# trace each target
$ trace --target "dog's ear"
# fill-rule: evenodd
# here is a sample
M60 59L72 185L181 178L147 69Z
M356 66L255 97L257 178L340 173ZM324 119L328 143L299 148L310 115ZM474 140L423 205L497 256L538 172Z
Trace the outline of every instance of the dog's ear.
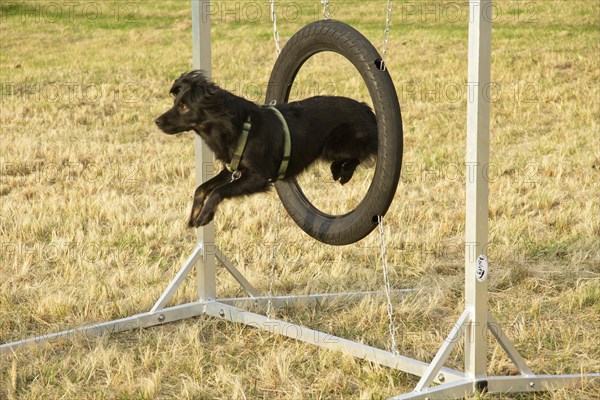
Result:
M204 84L198 83L192 84L192 90L193 96L202 99L206 99L212 96L218 92L219 88L214 84L209 82Z
M217 85L205 78L204 74L200 74L195 76L191 83L191 94L192 98L196 101L205 101L209 99L214 95L219 92L220 88Z
M200 70L195 70L193 71L184 73L177 79L176 79L171 88L170 93L174 98L186 98L188 104L197 102L206 101L219 91L219 87L206 78L206 76L204 72Z

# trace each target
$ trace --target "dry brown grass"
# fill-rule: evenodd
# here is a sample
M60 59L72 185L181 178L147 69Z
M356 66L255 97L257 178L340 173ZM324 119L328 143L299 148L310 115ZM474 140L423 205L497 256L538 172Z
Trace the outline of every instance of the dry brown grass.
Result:
M29 2L30 12L3 2L0 23L1 138L0 143L0 343L148 310L194 246L195 235L185 227L194 181L192 136L168 137L153 127L153 118L168 107L167 90L172 79L191 67L189 2L90 3L103 15L94 21L78 7L72 17L55 15L47 2ZM599 41L600 7L593 1L536 1L497 3L499 15L494 28L493 79L497 84L492 104L490 210L491 309L536 373L596 372L600 370L600 226ZM73 337L48 346L24 348L0 359L0 399L157 398L222 399L381 398L413 389L416 378L249 328L202 317L165 326L99 338ZM429 361L461 312L463 282L465 97L467 37L465 3L429 2L438 13L425 14L424 3L396 3L389 63L401 100L405 126L405 159L402 180L387 218L389 255L393 286L427 288L427 292L394 299L401 354ZM383 287L376 234L350 247L336 248L316 243L305 236L283 212L275 294L375 290ZM244 20L246 2L239 3L240 13L214 17L213 77L222 86L260 101L274 58L266 1L261 3L263 17L255 22ZM259 289L267 291L274 216L280 206L274 192L223 204L217 216L218 244ZM367 300L354 304L334 304L323 309L278 310L278 317L373 345L388 348L386 310L381 300ZM346 62L320 55L302 70L297 97L331 92L367 100L363 86ZM318 206L334 211L350 208L365 189L370 169L343 190L328 182L325 167L302 178ZM352 23L379 46L382 40L384 2L343 2L338 3L336 18ZM301 19L279 18L283 42L304 23L318 18L314 3L301 2ZM529 396L541 399L599 399L594 388L585 387ZM490 375L516 372L498 346L490 346ZM219 271L219 295L227 297L242 294L232 279ZM177 294L174 303L195 299L191 278ZM456 5L463 11L457 21L443 9ZM461 349L448 361L451 367L461 367Z

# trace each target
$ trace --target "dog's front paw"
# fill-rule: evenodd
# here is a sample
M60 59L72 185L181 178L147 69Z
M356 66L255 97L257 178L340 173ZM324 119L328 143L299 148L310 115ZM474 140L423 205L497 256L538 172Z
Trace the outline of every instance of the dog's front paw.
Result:
M211 195L203 205L198 203L196 207L193 208L188 225L191 227L198 227L206 225L213 220L218 203L218 196Z
M214 218L215 212L204 209L196 215L192 215L187 225L191 228L197 228L206 225L211 222Z
M190 218L189 222L188 223L188 227L193 228L198 228L198 227L206 225L211 222L214 218L214 212L208 212L204 213L200 213L196 218Z
M204 201L199 201L195 198L192 208L191 214L188 223L188 227L191 227L189 228L200 226L196 224L196 223L202 211L203 207Z
M194 220L191 216L190 219L188 221L188 226L189 228L193 228L197 226L196 225L195 218Z
M204 226L210 223L214 218L215 213L213 211L209 211L203 210L197 218L195 227Z

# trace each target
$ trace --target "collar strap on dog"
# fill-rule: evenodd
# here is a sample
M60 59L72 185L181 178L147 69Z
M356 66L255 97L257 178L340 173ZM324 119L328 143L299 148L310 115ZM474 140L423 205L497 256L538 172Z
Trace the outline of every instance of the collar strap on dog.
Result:
M290 133L289 128L285 119L281 112L273 106L266 106L271 110L272 110L281 122L284 133L285 138L284 145L284 154L278 173L277 179L283 179L287 170L290 158L291 148L291 137Z
M242 131L237 143L237 145L233 155L230 163L226 165L227 169L232 172L237 172L238 170L239 163L243 154L251 127L251 119L249 114L245 122L244 122Z
M272 106L265 107L272 110L281 122L284 134L284 155L278 171L277 179L284 179L289 163L291 151L291 137L288 125L284 117L279 110ZM235 174L238 170L239 164L243 154L251 127L251 120L250 115L248 115L239 138L233 155L230 163L226 164L226 168Z

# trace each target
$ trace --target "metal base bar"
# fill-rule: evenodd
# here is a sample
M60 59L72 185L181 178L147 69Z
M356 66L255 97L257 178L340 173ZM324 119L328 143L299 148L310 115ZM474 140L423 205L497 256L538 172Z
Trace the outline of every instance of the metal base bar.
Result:
M156 305L148 312L142 313L119 319L33 337L0 345L0 355L10 352L17 348L30 344L40 344L53 340L71 338L78 336L91 337L97 337L102 335L158 325L198 316L205 313L204 307L207 303L198 301L172 307L155 309ZM373 297L382 296L384 292L370 291L358 292L288 296L275 296L271 298L272 306L277 307L282 307L308 305L315 303L325 304L330 303L337 299L342 299L348 302L356 301L365 297ZM220 299L216 304L248 308L253 306L265 308L270 298L262 296L263 297L229 298ZM160 298L167 301L171 298L164 295L171 290L173 283L181 277L181 269L175 279L169 285ZM395 290L394 294L402 294L416 292L416 289ZM187 268L187 261L183 268Z
M474 385L471 380L464 379L454 382L445 384L432 388L428 388L418 392L414 392L389 398L391 400L422 399L439 399L462 398L467 396L474 391L473 389Z
M206 304L206 314L226 320L251 326L258 329L264 330L331 350L338 351L378 364L420 376L429 368L427 363L402 356L396 355L390 352L339 337L289 322L274 319L239 308L219 302L212 302ZM443 367L440 371L441 380L454 381L465 377L461 372Z
M555 390L561 388L567 388L579 385L600 384L600 374L596 373L591 374L557 375L537 375L529 377L517 376L492 376L488 377L484 380L474 380L466 379L444 384L426 389L419 392L414 392L393 397L389 400L428 399L460 399L484 392L491 393L518 393L535 392Z
M41 344L51 340L66 339L72 339L79 336L88 338L101 336L102 335L149 327L166 323L194 317L203 314L205 306L203 302L194 302L163 309L155 312L153 311L137 314L124 318L63 331L30 338L0 345L0 355L9 353L22 346L33 344Z
M266 309L268 303L270 299L273 306L278 307L298 306L311 304L316 302L320 304L328 304L340 299L347 302L357 301L366 297L376 297L385 296L385 292L381 291L363 291L361 292L349 292L322 294L284 296L273 296L271 297L265 296L246 298L228 298L218 299L218 302L231 305L242 308L248 308L255 306ZM392 290L391 295L397 295L420 292L423 292L418 289L400 289L398 290Z
M541 391L548 391L562 388L566 388L581 385L581 386L591 384L596 385L600 385L600 373L589 373L587 374L547 375L535 375L530 377L522 376L518 376L514 377L510 376L496 376L487 378L487 392L492 393L532 392Z

